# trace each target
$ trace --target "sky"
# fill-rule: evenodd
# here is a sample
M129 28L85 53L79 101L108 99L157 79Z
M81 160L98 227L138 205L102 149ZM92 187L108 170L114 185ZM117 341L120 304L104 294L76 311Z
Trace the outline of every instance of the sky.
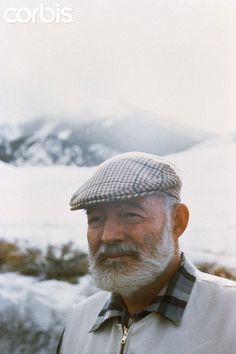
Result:
M231 0L125 0L34 0L2 0L0 6L0 121L19 122L44 115L52 117L65 116L69 118L84 119L91 114L98 117L104 115L114 116L121 113L138 109L171 118L197 128L222 134L236 131L236 64L236 2ZM72 8L73 22L68 24L62 23L46 24L38 16L36 23L24 23L8 24L4 18L4 13L8 7L14 7L18 10L26 7L33 11L41 5L56 8Z

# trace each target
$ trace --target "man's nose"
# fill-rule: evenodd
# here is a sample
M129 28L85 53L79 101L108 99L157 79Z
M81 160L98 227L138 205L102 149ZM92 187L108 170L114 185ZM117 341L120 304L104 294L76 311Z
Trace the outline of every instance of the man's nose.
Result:
M114 241L120 241L125 239L125 232L121 223L120 223L116 220L106 220L104 226L102 234L102 242L106 243L110 243Z

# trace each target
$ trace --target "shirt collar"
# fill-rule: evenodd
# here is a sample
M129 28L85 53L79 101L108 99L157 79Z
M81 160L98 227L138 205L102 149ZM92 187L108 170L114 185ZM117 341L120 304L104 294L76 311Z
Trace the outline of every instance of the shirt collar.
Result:
M187 259L183 253L181 255L181 263L178 269L166 287L164 293L161 291L150 305L145 308L141 313L148 313L155 312L162 315L177 325L179 325L190 296L196 277L196 269ZM122 301L121 297L117 294L112 293L106 302L98 315L97 319L89 332L95 332L106 320L113 318L118 317L120 323L127 323L129 315L125 306Z

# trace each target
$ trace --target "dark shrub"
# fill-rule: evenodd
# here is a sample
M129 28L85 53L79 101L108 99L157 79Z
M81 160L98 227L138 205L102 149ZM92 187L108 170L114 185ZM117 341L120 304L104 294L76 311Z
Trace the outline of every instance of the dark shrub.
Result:
M46 279L51 279L64 280L73 283L77 282L77 278L88 273L88 265L87 254L73 247L73 242L69 242L59 247L50 245L48 246L42 267L43 271L43 277Z
M42 279L54 279L67 281L73 283L77 283L77 278L88 273L88 265L87 254L75 248L72 242L69 242L60 246L56 246L48 245L45 254L38 248L32 247L20 248L17 243L8 242L4 240L0 240L0 271L9 271L18 272L24 275L34 276L38 276Z

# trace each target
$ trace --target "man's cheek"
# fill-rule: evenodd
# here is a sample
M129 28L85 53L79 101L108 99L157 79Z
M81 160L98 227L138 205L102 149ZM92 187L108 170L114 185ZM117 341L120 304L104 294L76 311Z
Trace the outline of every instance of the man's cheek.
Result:
M90 252L92 256L95 256L98 251L100 247L100 242L97 240L93 238L88 238L88 243Z

